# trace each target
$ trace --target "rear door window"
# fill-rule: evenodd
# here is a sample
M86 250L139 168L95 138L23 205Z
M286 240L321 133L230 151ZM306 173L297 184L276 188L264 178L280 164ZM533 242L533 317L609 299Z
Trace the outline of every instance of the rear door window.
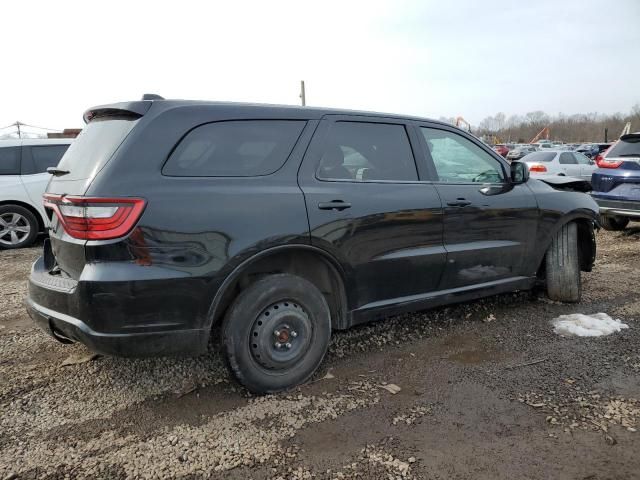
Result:
M21 155L20 146L14 147L0 147L0 175L20 175L20 159Z
M190 131L180 142L170 155L162 170L162 174L170 176L210 177L259 176L271 174L283 166L290 154L306 123L305 121L289 120L242 120L218 122L202 125Z
M562 153L559 158L559 163L562 164L577 164L576 160L572 154L567 152L568 153Z
M572 154L578 164L587 165L588 165L592 162L588 158L580 153L573 152Z
M30 147L33 161L35 169L35 173L44 173L50 167L56 167L69 147L69 145L49 145L47 146L34 146Z
M328 180L371 181L417 181L418 177L415 162L409 140L404 126L396 124L344 121L338 121L332 125L325 141L325 149L317 173L317 178Z

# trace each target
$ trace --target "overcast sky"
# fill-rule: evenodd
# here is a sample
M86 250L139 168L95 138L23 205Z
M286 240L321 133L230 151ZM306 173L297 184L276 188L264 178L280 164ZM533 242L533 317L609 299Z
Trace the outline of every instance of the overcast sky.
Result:
M462 115L475 125L486 116L502 111L509 115L540 109L550 113L627 112L640 98L640 0L433 1L255 1L196 2L192 1L49 1L4 1L1 10L0 49L2 61L0 80L0 127L16 121L53 128L82 126L82 111L93 105L140 98L145 91L172 98L299 104L299 80L306 79L308 105L353 108L433 117Z

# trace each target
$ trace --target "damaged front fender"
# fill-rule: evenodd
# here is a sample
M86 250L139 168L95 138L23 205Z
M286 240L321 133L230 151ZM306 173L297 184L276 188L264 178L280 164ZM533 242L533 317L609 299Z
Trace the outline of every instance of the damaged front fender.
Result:
M574 191L587 193L591 191L592 187L590 181L581 178L555 175L542 175L534 177L557 190Z

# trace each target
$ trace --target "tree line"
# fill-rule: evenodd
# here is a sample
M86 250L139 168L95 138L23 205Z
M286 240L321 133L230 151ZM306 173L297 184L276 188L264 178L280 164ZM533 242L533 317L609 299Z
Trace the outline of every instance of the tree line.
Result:
M542 111L529 112L524 115L512 115L508 117L502 112L487 117L481 121L477 127L472 127L472 133L495 143L527 143L535 137L543 128L548 127L550 132L549 139L563 141L567 143L600 142L605 141L605 128L607 132L607 140L612 141L618 138L627 122L631 122L631 132L640 131L640 104L635 104L628 113L602 114L595 112L583 114L566 115L562 113L552 116ZM439 119L454 124L456 119L442 117Z

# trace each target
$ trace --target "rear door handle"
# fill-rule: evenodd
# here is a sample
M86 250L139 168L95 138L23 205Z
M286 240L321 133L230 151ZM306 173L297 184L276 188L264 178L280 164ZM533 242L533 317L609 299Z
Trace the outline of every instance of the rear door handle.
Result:
M334 210L341 211L346 209L351 208L351 204L340 200L335 200L328 202L320 202L317 207L322 210Z
M467 199L460 198L458 199L447 203L448 206L457 207L464 207L472 204L470 203L472 202L465 200Z

